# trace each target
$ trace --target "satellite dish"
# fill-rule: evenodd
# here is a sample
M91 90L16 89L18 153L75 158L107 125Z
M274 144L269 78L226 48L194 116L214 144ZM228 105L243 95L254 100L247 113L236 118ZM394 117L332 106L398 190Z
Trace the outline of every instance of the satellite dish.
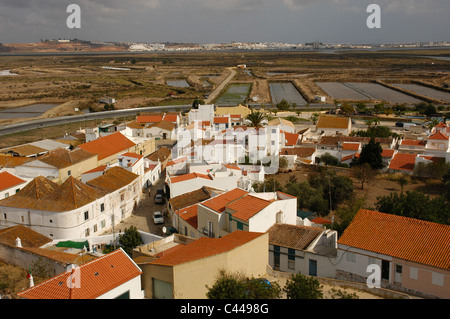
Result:
M167 228L164 226L162 229L163 233L166 234L167 232Z

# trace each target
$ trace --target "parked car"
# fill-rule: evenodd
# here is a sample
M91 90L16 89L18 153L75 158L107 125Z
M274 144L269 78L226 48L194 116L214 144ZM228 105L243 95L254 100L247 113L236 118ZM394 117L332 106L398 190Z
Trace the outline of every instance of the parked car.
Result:
M160 189L157 189L156 195L160 195L165 196L165 193L163 188L158 188Z
M398 122L394 125L397 127L403 127L404 125L404 123L402 122Z
M163 204L165 200L163 195L160 194L156 194L155 197L155 203L158 204Z
M164 224L164 219L162 213L159 211L155 211L153 214L153 218L154 224Z

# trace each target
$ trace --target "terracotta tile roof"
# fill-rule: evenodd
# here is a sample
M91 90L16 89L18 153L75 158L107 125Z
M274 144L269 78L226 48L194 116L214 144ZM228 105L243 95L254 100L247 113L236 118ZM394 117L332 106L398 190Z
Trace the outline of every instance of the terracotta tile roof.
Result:
M236 164L224 164L225 167L231 169L235 170L239 170L240 172L241 168Z
M79 163L96 156L96 154L90 153L82 149L78 149L70 151L66 149L60 148L51 151L45 155L44 155L35 159L59 169L65 168L75 164Z
M30 208L38 201L53 193L58 187L57 184L45 178L46 177L39 176L30 182L16 194L0 201L0 206L14 207L21 208Z
M190 192L171 198L169 201L171 208L175 211L194 204L207 200L207 199L211 198L211 194L207 187L203 187L199 189L191 192Z
M290 146L296 145L300 134L296 134L285 132L284 131L285 145Z
M137 121L133 121L129 123L126 126L133 129L143 129L141 128L145 127L145 123L141 123Z
M344 142L342 145L341 151L342 150L346 150L357 151L359 149L360 145L359 143L354 143Z
M383 149L382 152L382 157L389 157L389 158L393 157L395 150L391 149Z
M22 164L35 160L35 158L31 158L20 156L9 156L1 154L0 155L0 167L11 168L22 165Z
M234 189L214 197L209 200L206 201L201 203L202 205L211 209L219 213L222 213L225 209L226 205L248 194L248 192L242 189L236 188Z
M350 124L350 118L336 117L324 116L320 116L317 123L316 127L319 128L331 128L346 129L348 128Z
M447 270L450 270L450 226L425 221L406 217L366 210L360 210L356 215L337 243L402 259Z
M425 147L426 143L426 141L424 140L420 140L406 139L402 139L400 143L401 145L412 146L421 146Z
M15 226L3 229L0 229L0 242L12 246L16 246L16 238L20 238L21 240L22 247L26 248L27 247L31 248L34 247L40 247L48 243L52 242L52 239L45 236L29 228L22 225Z
M225 124L229 122L229 117L214 117L214 124L221 124L225 123Z
M178 116L174 114L166 114L164 117L164 121L173 123L177 123L178 120Z
M48 211L53 211L60 212L73 210L84 206L106 195L106 192L93 188L70 176L67 180L54 191L42 199L34 203L30 208Z
M238 218L244 221L248 221L252 217L271 204L275 200L267 200L256 197L251 195L247 195L231 203L226 206L226 211L231 212L233 217Z
M283 118L276 118L268 122L269 127L270 126L283 125L289 126L295 128L295 126L292 122L287 120Z
M173 266L221 254L225 253L241 246L265 234L264 233L260 233L244 231L235 231L220 238L213 238L203 237L182 247L181 249L177 249L174 253L167 254L149 263L151 264L169 266Z
M428 139L437 140L449 140L449 137L446 135L440 132L436 132L436 133L428 137Z
M18 156L22 156L24 157L29 156L33 156L39 154L44 154L48 152L48 150L32 145L28 144L27 144L23 145L22 145L11 147L6 149L2 149L1 152L5 154L17 154Z
M142 271L136 265L126 254L122 249L118 250L82 265L78 267L80 284L80 288L69 288L66 281L70 280L70 272L65 272L24 291L18 293L18 296L27 299L93 299L97 298L119 286L141 275Z
M195 173L190 173L182 175L176 176L170 178L170 181L172 184L189 180L197 178L201 178L209 180L212 180L212 178L208 175L203 174L194 172Z
M108 193L113 192L131 183L139 177L139 175L133 173L121 167L116 166L110 168L106 170L104 174L98 177L87 182L86 184L93 187Z
M82 174L87 174L97 172L101 172L106 170L107 166L108 165L102 165L100 166L99 166L95 168L84 173Z
M94 256L89 254L83 254L83 255L68 253L61 251L57 251L45 248L22 248L25 250L34 254L48 258L59 262L68 265L72 264L80 265L93 260L98 258Z
M105 136L89 142L79 145L79 149L80 148L90 153L98 154L98 160L100 160L127 150L132 147L136 145L122 134L119 131L110 135Z
M331 221L320 217L317 217L313 219L310 221L317 224L321 224L325 225L333 223Z
M446 128L447 126L445 123L441 122L439 124L434 127L441 128Z
M348 160L352 160L355 155L356 154L352 154L342 157L341 162L347 161Z
M19 178L5 171L6 172L0 172L0 191L5 190L18 185L25 183L26 181Z
M322 136L319 141L319 144L324 145L333 145L337 146L339 144L340 138L336 136Z
M143 158L143 155L138 154L129 152L127 152L122 154L119 156L131 157L137 159L139 159Z
M161 147L161 148L152 153L146 157L148 159L152 161L157 162L159 159L161 163L162 162L171 157L171 150L165 147Z
M187 157L185 156L183 157L182 157L172 160L167 163L167 166L174 166L172 165L183 163L187 161Z
M316 148L314 147L296 147L292 148L285 148L281 149L280 154L281 155L297 155L297 156L302 158L311 156L316 152Z
M175 129L176 125L175 123L170 122L163 120L148 126L147 128L157 127L158 128L168 131L172 131Z
M138 115L136 121L139 123L155 123L159 122L163 120L163 116L161 115L140 115L139 117Z
M415 161L417 154L399 153L395 154L391 161L389 165L389 169L397 170L414 171Z
M198 227L198 220L197 216L198 208L198 204L194 204L194 205L183 208L179 210L174 211L178 215L189 224L194 228L197 229Z
M287 224L275 224L268 230L269 236L269 244L300 250L306 250L313 240L317 238L323 231L323 229L313 227L293 225Z

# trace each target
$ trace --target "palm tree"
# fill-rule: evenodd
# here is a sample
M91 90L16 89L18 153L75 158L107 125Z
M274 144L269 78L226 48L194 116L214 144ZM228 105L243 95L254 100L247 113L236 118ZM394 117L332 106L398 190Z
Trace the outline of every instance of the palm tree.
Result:
M251 113L246 116L246 118L250 123L250 125L249 126L258 128L261 127L262 127L262 122L266 117L267 116L263 113L259 111L256 111L252 110Z

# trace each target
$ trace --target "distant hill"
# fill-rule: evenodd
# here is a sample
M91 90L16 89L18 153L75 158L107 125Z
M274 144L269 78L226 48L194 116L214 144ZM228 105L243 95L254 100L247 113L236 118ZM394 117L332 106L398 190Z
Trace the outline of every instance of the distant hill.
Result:
M41 53L64 52L119 52L128 51L129 46L125 44L116 43L93 43L88 41L76 40L45 40L37 43L20 43L0 44L0 52L25 53Z

